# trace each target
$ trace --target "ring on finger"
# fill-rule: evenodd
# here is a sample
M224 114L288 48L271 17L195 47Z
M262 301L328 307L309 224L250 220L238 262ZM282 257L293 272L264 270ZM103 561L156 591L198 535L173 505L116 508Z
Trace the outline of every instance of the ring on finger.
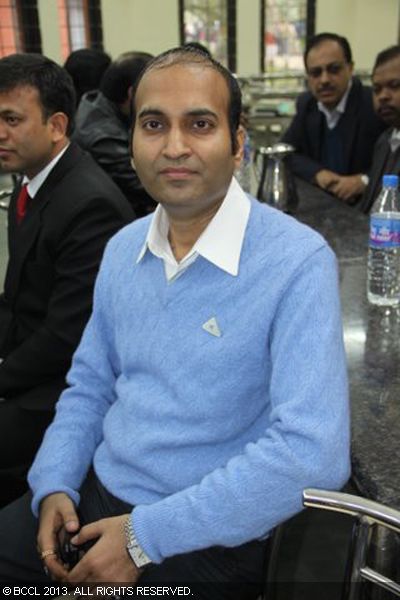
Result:
M40 557L43 561L46 557L53 555L56 555L56 551L53 549L48 549L43 551L40 553Z

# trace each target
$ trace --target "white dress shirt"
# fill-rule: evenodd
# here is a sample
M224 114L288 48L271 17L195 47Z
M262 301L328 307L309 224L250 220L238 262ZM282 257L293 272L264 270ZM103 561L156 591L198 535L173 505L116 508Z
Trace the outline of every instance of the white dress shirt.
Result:
M391 151L393 154L400 146L400 130L396 129L393 129L391 136L389 139L389 143Z
M162 259L164 264L167 281L171 282L182 274L196 259L200 255L233 276L238 275L241 250L250 211L250 200L237 182L233 177L227 193L219 209L186 256L178 262L174 256L168 238L169 227L168 214L160 204L154 213L146 239L137 259L137 263L141 260L147 251Z
M351 88L352 84L352 80L350 80L346 91L340 101L335 108L331 111L324 106L321 102L318 102L318 107L321 112L325 115L328 129L333 129L337 124L341 116L345 112L348 98Z
M27 190L30 198L33 199L44 182L50 173L57 163L61 158L69 146L69 142L66 147L61 150L41 171L30 180L28 178L25 174L22 183L23 185L27 184Z

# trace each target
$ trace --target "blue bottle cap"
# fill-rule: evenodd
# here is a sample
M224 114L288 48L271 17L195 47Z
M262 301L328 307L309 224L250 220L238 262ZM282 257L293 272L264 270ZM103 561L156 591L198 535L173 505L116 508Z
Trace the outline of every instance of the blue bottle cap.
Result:
M398 187L399 179L400 178L396 175L388 174L384 175L383 176L383 186L387 187L396 188Z

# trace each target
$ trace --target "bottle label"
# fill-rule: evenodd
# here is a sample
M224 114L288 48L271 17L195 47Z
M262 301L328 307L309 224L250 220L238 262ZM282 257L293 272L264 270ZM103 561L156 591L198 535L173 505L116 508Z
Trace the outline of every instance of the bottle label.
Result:
M373 215L370 220L370 231L369 246L375 248L392 248L400 246L400 219L388 219Z

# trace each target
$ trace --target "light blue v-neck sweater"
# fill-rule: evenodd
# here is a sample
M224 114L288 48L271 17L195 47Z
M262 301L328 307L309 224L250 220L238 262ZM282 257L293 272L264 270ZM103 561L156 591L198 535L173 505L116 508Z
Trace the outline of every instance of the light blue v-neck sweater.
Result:
M239 276L232 276L201 257L180 277L168 285L162 261L148 252L136 263L149 226L149 218L139 220L120 231L108 245L96 284L94 309L69 373L70 388L64 392L57 406L57 413L28 477L34 493L34 511L45 494L64 490L78 503L78 490L92 461L99 479L110 492L135 506L131 517L139 543L154 562L161 562L165 557L214 545L233 546L266 535L269 530L301 509L301 491L306 487L339 488L349 476L349 422L347 385L335 257L321 237L293 219L253 200L240 261ZM214 335L202 325L215 318L221 336Z

